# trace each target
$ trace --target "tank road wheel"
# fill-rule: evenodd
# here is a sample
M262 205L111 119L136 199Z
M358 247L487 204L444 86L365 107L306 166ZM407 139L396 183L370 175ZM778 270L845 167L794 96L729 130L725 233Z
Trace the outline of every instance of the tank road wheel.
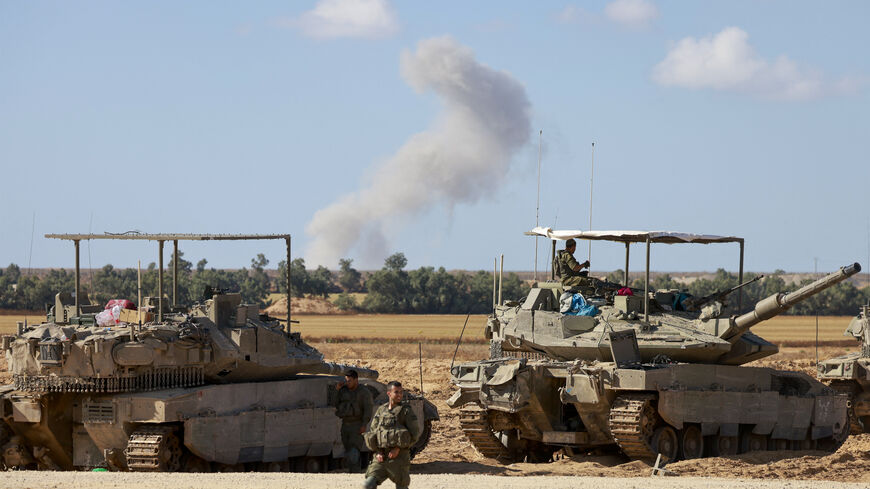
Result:
M759 451L765 451L768 446L768 438L764 435L754 434L750 432L745 432L740 439L740 453L745 453Z
M681 448L682 458L687 460L691 459L702 458L704 451L704 438L700 429L697 425L687 425L681 432L680 444Z
M426 420L421 434L417 442L411 447L410 451L410 455L412 459L426 447L431 437L432 431L432 420Z
M170 426L146 426L138 429L131 434L125 453L128 468L132 471L150 471L173 472L179 471L182 466L181 462L183 454L182 446L179 439L174 432L174 428Z
M13 434L11 428L4 422L0 420L0 451L5 444L9 442ZM1 450L0 452L0 471L7 469L4 458Z
M317 473L326 472L328 467L328 462L326 457L317 457L312 456L308 457L304 457L302 461L302 467L304 472L311 473Z
M677 459L679 452L679 443L676 432L671 426L665 425L656 429L653 435L651 445L652 449L655 454L661 454L663 461L669 462Z
M725 456L736 455L738 452L738 438L735 436L726 436L716 435L711 438L711 444L710 451L712 456Z
M789 441L784 439L770 439L768 443L768 450L773 451L781 451L789 449Z

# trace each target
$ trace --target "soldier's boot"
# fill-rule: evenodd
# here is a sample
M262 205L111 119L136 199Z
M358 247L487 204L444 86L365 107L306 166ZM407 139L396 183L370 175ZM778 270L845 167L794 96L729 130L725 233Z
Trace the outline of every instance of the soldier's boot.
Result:
M378 484L376 479L373 477L369 477L367 478L366 478L363 484L363 489L373 489L377 488Z

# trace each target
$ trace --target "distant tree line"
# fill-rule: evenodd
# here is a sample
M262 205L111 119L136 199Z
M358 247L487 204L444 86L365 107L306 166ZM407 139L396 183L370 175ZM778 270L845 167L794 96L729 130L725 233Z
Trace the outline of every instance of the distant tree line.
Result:
M395 253L387 258L381 270L365 274L355 269L351 259L340 259L338 272L334 274L322 265L310 271L301 257L291 261L291 294L298 298L307 296L324 297L337 293L334 302L341 310L380 313L485 313L492 308L492 275L488 272L447 272L444 268L422 267L416 270L406 270L407 260L403 253ZM277 273L267 273L268 261L262 253L252 259L250 268L235 270L220 270L208 267L205 258L194 265L179 252L178 267L178 303L189 304L202 300L207 285L240 293L244 301L265 306L270 292L286 293L286 261L278 262ZM47 304L53 304L55 293L74 290L74 273L61 269L53 269L42 276L23 274L17 265L11 264L0 272L0 309L41 309ZM135 299L137 295L137 269L118 269L107 265L91 273L83 272L81 286L93 303L104 303L115 298ZM507 273L503 281L503 298L520 299L527 294L529 287L514 273ZM155 296L158 286L158 270L153 262L142 270L143 296ZM171 267L164 274L164 295L171 298L172 288Z
M334 273L322 266L308 270L303 259L297 258L291 262L291 294L295 297L327 297L334 293L333 302L341 310L377 313L442 313L446 314L485 313L492 309L493 280L491 272L448 272L444 268L424 267L407 271L407 259L403 253L395 253L386 259L382 269L365 274L355 269L351 259L340 259L338 271ZM219 270L208 267L205 259L193 264L179 252L178 303L189 304L202 300L206 285L241 293L244 301L266 306L270 292L286 293L285 260L278 263L277 271L267 272L268 261L262 253L252 259L250 267L237 270ZM39 276L23 273L16 264L0 269L0 309L40 309L52 303L57 292L74 290L74 273L61 269L53 269ZM848 281L844 281L793 307L787 314L853 315L870 298L870 286L860 290ZM104 303L113 298L135 299L137 295L137 269L116 269L108 264L92 273L83 273L82 286L94 303ZM701 297L736 286L738 277L720 268L712 278L701 278L687 284L679 282L667 274L657 276L650 285L653 290L678 289ZM791 292L813 280L809 278L797 283L786 284L780 269L764 278L743 288L744 308L777 292ZM503 299L519 300L526 296L530 286L513 273L506 273L502 286ZM156 296L158 269L152 262L142 270L143 295ZM169 267L164 274L164 294L171 298L172 276ZM618 283L622 281L622 270L608 273L607 280ZM643 281L638 278L631 286L643 289ZM758 274L746 273L744 281L750 280Z

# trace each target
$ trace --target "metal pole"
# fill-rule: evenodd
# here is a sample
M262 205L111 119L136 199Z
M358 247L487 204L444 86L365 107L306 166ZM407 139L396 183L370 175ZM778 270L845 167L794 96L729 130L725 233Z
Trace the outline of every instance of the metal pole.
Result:
M498 305L502 304L502 285L503 275L504 255L501 253L500 258L499 278L498 285Z
M80 306L80 240L74 240L75 254L75 275L74 279L75 289L75 316L79 316ZM56 311L57 315L60 311Z
M739 256L739 268L738 285L743 283L744 253L744 246L745 244L743 238L739 242L740 251ZM742 301L743 289L741 288L738 292L738 312L742 314Z
M158 282L158 322L163 322L163 269L164 265L163 256L163 246L164 242L161 240L158 241L159 257Z
M177 299L178 293L178 240L173 240L173 293L172 306L175 307L178 305Z
M142 295L141 272L141 260L137 260L137 284L138 294L137 313L137 317L139 329L141 332L142 323L142 319L141 315L142 309ZM133 337L133 331L131 325L131 340Z
M551 271L550 280L556 281L555 280L555 264L556 246L556 242L555 240L551 240Z
M650 249L651 239L648 233L646 241L646 268L645 272L644 295L644 321L648 323L649 321L649 293L650 271Z
M540 190L541 174L541 159L542 137L542 130L539 131L539 147L538 162L537 185L536 215L535 227L539 227ZM534 281L537 282L537 268L538 246L538 237L536 234L535 239L535 252L534 275Z
M592 228L592 211L593 195L594 173L594 142L592 142L592 156L591 165L590 188L590 194L589 217L589 230L593 229ZM593 240L588 240L588 254L587 258L591 263L591 241Z
M630 246L630 242L627 241L625 244L625 258L624 279L624 283L626 287L630 287L629 278L629 260Z
M286 316L287 322L286 333L291 334L291 272L290 274L291 266L291 238L287 236L286 241L287 254L286 261L286 292L287 312Z

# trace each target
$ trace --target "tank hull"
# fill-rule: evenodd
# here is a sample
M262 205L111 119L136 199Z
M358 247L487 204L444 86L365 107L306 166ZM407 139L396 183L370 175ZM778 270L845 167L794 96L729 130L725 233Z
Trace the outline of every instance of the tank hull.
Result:
M849 423L846 398L805 374L764 368L708 364L681 364L647 365L636 368L619 368L613 363L530 361L523 359L498 359L459 365L451 372L458 390L448 402L451 407L464 409L466 434L472 442L479 441L484 455L511 460L544 458L559 448L585 450L605 445L615 445L632 459L651 459L661 452L667 459L688 458L719 454L723 448L746 451L772 448L813 448L834 451L848 435ZM481 426L487 426L500 445L494 445L481 438Z
M3 416L8 432L3 460L7 466L68 470L106 467L115 470L185 470L196 471L252 469L318 471L339 466L344 453L340 431L341 423L332 404L340 377L313 375L280 381L226 384L115 394L85 394L65 393L31 394L8 390L3 395ZM416 410L423 429L428 429L434 408L421 399L409 399L408 403ZM385 385L368 379L361 379L361 385L371 390L376 402L385 402ZM17 451L24 454L15 459Z

